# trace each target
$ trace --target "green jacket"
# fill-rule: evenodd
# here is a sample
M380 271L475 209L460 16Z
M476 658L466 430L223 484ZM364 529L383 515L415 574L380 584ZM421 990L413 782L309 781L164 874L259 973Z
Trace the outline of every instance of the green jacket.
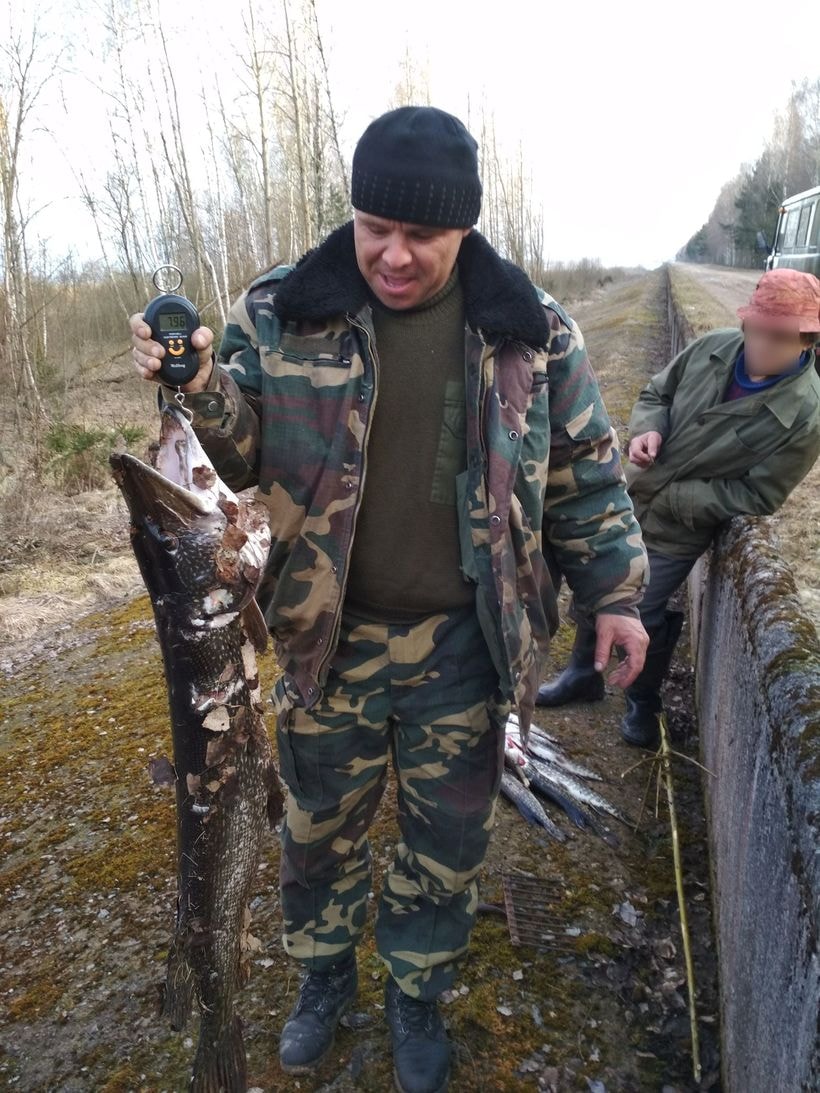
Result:
M647 547L674 556L697 556L707 548L719 524L737 515L766 515L775 512L812 467L820 452L820 381L815 366L815 353L801 371L768 389L725 404L721 401L744 341L741 330L721 328L693 341L643 389L633 410L629 427L630 439L648 431L658 431L664 439L657 461L645 470L629 463L626 472L629 488Z
M465 358L467 469L456 479L463 575L476 584L477 609L505 697L516 702L525 718L532 707L543 655L557 623L556 599L544 554L551 552L573 588L580 610L636 614L647 570L645 552L626 489L617 444L578 328L550 297L538 293L520 269L501 259L480 234L472 231L461 246L458 261L466 311ZM305 706L317 702L338 639L348 566L367 463L367 440L378 393L379 366L367 286L356 265L352 225L347 223L292 269L278 268L257 279L232 307L209 390L186 398L200 439L226 483L236 490L253 485L271 512L272 549L258 597L274 639L280 663Z

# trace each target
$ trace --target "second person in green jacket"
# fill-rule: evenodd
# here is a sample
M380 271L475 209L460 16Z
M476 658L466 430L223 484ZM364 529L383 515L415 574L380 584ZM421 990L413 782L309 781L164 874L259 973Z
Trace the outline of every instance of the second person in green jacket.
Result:
M661 689L683 622L683 614L666 607L722 524L736 515L767 515L776 511L813 466L820 452L820 389L814 345L820 331L820 281L811 274L779 268L763 275L748 305L738 310L743 328L716 330L694 341L648 382L631 414L627 481L648 553L651 577L639 613L651 640L644 669L626 692L627 710L620 729L627 743L648 747L658 746ZM594 664L595 636L579 611L576 638L569 665L556 680L540 686L537 703L555 707L574 700L594 701L604 696L603 677Z

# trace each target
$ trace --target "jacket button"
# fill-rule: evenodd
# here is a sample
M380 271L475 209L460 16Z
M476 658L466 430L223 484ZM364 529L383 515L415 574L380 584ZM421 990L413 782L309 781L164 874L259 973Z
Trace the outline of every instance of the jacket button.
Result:
M518 439L519 435L517 431L513 430L512 429L509 433L509 438L514 441Z
M501 519L497 514L490 517L490 521L493 525L497 525L501 523Z
M324 641L323 637L319 637L316 642L317 646L319 646L323 645Z
M336 573L338 572L338 566L334 564L334 565L331 566L331 572L335 574Z
M207 406L207 409L212 412L218 410L218 405L216 401L210 401Z
M534 355L531 350L527 350L522 353L523 360L529 363L534 359Z

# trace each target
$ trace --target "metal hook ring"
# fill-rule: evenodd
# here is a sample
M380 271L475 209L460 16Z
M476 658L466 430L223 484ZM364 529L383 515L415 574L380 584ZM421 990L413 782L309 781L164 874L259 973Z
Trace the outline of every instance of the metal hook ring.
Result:
M183 274L178 266L171 264L162 264L154 272L151 280L158 291L164 293L173 293L180 289L183 283ZM169 270L173 271L178 275L178 279L176 283L172 288L158 283L157 278L164 270Z
M191 424L194 417L193 411L184 403L185 393L178 388L174 396L174 399L178 405L179 408Z

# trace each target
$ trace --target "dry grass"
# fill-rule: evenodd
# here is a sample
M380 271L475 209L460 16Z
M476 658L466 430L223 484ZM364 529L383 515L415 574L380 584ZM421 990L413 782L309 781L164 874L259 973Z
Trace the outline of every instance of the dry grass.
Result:
M23 435L16 433L8 403L0 424L0 644L9 654L35 634L61 628L84 613L142 585L129 543L126 509L107 470L107 449L118 443L115 424L125 424L132 441L128 448L144 458L147 442L157 433L156 387L138 380L133 372L129 353L97 370L94 380L78 379L52 400L55 422L42 424ZM87 451L55 453L47 449L46 438L58 428L70 436L72 427L99 438ZM82 490L84 480L96 488Z
M143 587L133 556L122 554L91 565L68 564L61 569L28 566L17 569L9 582L16 590L0 594L0 644L12 661L17 648L42 630L60 629L102 604L136 593ZM0 589L5 583L0 577Z
M693 337L699 337L711 330L718 328L737 326L737 319L728 307L706 289L689 269L673 263L668 269L671 288L679 308L690 324Z
M626 441L628 421L634 402L650 375L661 367L666 355L665 306L665 288L663 271L657 270L650 274L627 277L572 307L572 315L579 325L609 413L622 442Z
M572 304L580 300L589 300L606 287L646 271L627 270L621 267L603 267L597 259L583 259L577 262L569 263L556 262L548 264L533 279L562 304Z

